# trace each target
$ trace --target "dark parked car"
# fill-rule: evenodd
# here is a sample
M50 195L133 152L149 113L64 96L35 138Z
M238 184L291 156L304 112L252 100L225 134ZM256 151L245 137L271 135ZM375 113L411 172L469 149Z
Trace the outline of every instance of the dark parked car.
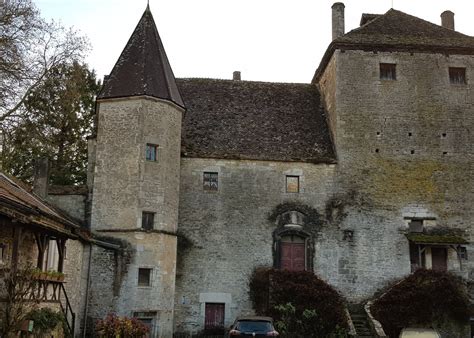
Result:
M280 335L274 328L273 323L273 319L269 317L251 316L247 317L241 317L236 319L229 332L229 337L275 337Z

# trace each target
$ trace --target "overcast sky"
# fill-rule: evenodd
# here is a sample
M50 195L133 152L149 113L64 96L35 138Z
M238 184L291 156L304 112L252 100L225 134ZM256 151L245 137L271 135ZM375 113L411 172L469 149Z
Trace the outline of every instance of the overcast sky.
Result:
M310 82L324 52L331 40L331 5L336 1L322 0L150 0L150 7L176 77L190 77L231 78L233 70L241 70L243 80L282 82ZM110 72L146 7L147 0L35 0L36 4L45 18L61 21L66 26L73 26L89 38L92 48L87 61L100 77ZM455 13L456 30L474 37L474 0L393 0L393 8L440 25L440 13L448 9ZM384 13L392 7L391 0L345 0L346 32L358 27L362 13Z

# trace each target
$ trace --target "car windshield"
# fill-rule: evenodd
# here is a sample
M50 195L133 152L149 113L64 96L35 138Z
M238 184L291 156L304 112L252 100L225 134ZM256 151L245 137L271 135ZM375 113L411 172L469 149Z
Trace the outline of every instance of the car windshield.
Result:
M270 322L266 321L239 321L237 325L237 329L240 331L245 332L261 332L265 333L269 331L272 331L272 325Z

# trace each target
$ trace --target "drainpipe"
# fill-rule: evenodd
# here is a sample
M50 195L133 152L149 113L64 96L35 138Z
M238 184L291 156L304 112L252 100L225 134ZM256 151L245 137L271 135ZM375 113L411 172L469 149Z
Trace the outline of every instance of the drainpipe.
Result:
M89 294L91 269L92 251L92 243L89 243L89 254L88 269L86 287L86 299L84 311L83 320L83 333L81 337L86 338L87 324L88 307L89 301Z

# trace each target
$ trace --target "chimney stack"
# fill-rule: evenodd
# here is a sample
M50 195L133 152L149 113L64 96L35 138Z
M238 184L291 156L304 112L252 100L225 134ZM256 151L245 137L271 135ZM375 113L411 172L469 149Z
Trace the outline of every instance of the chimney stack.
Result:
M241 72L239 71L234 71L233 74L233 80L240 81L241 79Z
M344 12L345 5L341 2L337 2L333 4L332 9L332 40L334 40L339 37L343 35L344 35L345 31Z
M47 197L48 192L49 178L49 158L40 158L35 160L34 165L33 192L37 195L44 198Z
M448 10L445 10L441 15L441 23L442 27L449 28L447 29L455 30L454 15L454 13Z

